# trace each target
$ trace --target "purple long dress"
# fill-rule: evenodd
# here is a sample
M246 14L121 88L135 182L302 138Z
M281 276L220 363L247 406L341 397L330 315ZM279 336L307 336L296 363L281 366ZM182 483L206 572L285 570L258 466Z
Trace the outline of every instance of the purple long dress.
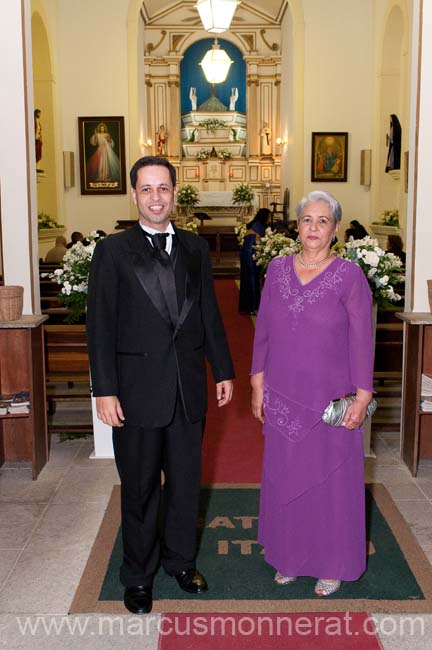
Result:
M264 371L265 445L263 467L258 540L264 547L266 561L286 576L309 576L350 581L358 579L365 570L366 550L362 429L350 430L330 426L321 421L321 415L329 401L355 391L357 387L373 391L373 362L371 292L363 271L354 263L336 258L316 277L306 284L301 284L294 267L294 256L275 259L269 265L256 324L252 374Z

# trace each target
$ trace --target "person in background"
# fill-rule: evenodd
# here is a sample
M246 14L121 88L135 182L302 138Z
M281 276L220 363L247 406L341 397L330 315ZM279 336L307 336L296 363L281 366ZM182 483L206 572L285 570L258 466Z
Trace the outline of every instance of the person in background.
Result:
M255 314L258 309L260 300L260 278L259 271L253 258L255 246L259 238L264 236L266 227L270 218L271 212L268 208L260 208L252 221L248 223L240 255L240 282L239 305L239 313Z
M77 231L73 231L71 235L71 240L66 246L67 249L70 249L73 245L77 243L78 241L83 242L84 238L84 236L81 232Z
M64 256L67 251L66 245L67 241L65 237L61 235L56 237L55 246L48 251L45 258L45 262L54 263L59 263L63 261Z
M354 220L350 221L350 226L354 231L354 236L353 234L354 239L362 239L367 236L369 234L363 225L357 220Z
M386 248L387 252L392 253L400 258L404 266L405 265L406 259L406 254L403 250L403 241L399 235L389 235L387 240L387 244Z
M373 388L372 294L365 275L359 266L332 253L331 242L339 227L343 211L338 201L328 192L314 191L302 199L296 209L302 253L273 259L268 268L256 324L251 378L253 415L264 424L265 443L260 504L258 541L264 548L265 560L276 569L275 583L286 586L302 575L318 578L314 588L316 596L328 596L339 589L341 581L357 581L366 569L365 491L363 467L363 424ZM322 415L329 402L351 393L355 393L355 400L348 406L341 428L328 425L322 421Z
M353 227L346 229L344 235L344 241L345 243L349 241L351 236L354 239L356 239L355 234L356 236L356 232L355 228L351 228Z

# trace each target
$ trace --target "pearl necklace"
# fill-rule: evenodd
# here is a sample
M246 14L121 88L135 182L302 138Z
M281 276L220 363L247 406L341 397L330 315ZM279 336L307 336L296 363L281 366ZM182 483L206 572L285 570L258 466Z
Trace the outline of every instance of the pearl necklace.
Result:
M298 253L298 259L301 265L306 268L315 268L319 266L329 259L331 257L332 253L330 252L326 257L319 261L315 262L308 263L304 261L300 253Z

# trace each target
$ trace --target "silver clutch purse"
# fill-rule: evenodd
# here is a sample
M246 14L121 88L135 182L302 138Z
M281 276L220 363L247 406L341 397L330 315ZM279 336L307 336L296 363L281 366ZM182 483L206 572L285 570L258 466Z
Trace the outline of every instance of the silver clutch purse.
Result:
M350 395L339 399L330 401L322 416L322 420L327 424L337 427L341 426L345 416L348 406L353 403L355 399L355 395ZM377 403L375 399L371 399L368 405L366 413L366 417L372 416L375 412L377 407Z

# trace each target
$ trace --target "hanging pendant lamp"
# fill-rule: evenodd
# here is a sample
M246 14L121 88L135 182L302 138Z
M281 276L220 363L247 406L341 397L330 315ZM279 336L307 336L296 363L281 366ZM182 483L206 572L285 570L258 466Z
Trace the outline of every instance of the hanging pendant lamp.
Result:
M230 67L233 62L225 51L226 50L220 49L220 47L216 37L211 50L208 50L199 64L202 68L207 81L212 84L224 82L227 77Z
M205 30L212 33L221 33L229 29L230 25L238 4L240 4L239 0L198 0L197 4L194 6L198 11Z

